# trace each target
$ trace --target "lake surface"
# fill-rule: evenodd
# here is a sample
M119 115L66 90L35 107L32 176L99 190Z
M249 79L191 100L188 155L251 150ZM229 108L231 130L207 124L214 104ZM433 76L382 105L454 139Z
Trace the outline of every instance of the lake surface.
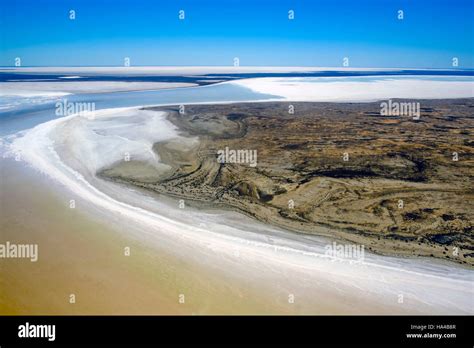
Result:
M250 101L280 99L280 97L258 93L246 88L230 84L214 84L216 85L147 91L116 92L110 93L78 94L46 99L35 97L19 97L0 100L0 107L6 108L10 105L15 104L14 110L0 112L0 136L15 133L22 130L34 127L38 124L57 118L55 104L64 99L72 103L95 103L95 110L111 108L169 104L167 105L180 104L243 101Z
M220 83L211 85L150 91L139 91L67 95L62 97L20 97L10 96L0 98L0 136L14 133L58 117L55 113L55 103L59 100L66 99L70 102L79 102L95 103L95 110L109 108L169 104L181 104L244 101L273 100L284 99L274 95L258 93L247 88L229 83ZM474 70L398 70L396 71L361 71L357 72L343 71L324 71L304 73L259 73L237 74L210 74L205 76L211 77L215 76L229 80L245 78L280 77L302 78L307 77L320 77L319 82L342 81L371 81L382 78L405 79L418 79L438 81L473 81ZM90 81L139 81L172 82L193 82L178 77L168 76L164 80L157 76L109 76L86 76L73 80L86 83ZM25 82L44 78L44 83L59 83L69 81L61 78L64 74L51 74L43 75L0 72L0 82L13 80Z
M111 185L109 195L79 181L77 176L56 163L58 158L48 158L48 144L43 143L44 132L30 138L38 143L25 144L37 159L46 161L64 181L61 188L52 180L11 160L2 160L2 193L2 201L11 203L2 209L5 237L15 241L16 236L40 242L40 270L28 264L13 264L7 268L4 295L0 295L0 313L4 304L17 304L8 308L7 313L51 313L106 313L145 313L310 313L314 314L357 313L472 313L467 306L472 296L472 271L457 265L436 260L387 257L367 253L366 263L353 265L333 261L324 257L325 240L297 235L261 224L233 212L181 210L164 198L147 196L138 191ZM256 93L249 89L227 83L206 86L152 91L101 93L72 95L47 100L34 97L2 100L2 107L8 107L7 103L16 103L13 109L0 112L0 136L15 133L57 118L55 103L65 98L70 102L94 102L96 110L151 105L277 100L276 96ZM69 291L80 293L80 300L75 308L56 299L67 298ZM122 247L133 244L134 258L123 259ZM187 306L181 306L176 300L181 293L186 294ZM80 208L73 211L66 206L72 197ZM400 294L405 296L406 305L397 303ZM365 79L378 77L345 77L345 79ZM296 296L296 303L288 302L289 296ZM64 262L68 268L59 269ZM26 297L21 294L34 294Z

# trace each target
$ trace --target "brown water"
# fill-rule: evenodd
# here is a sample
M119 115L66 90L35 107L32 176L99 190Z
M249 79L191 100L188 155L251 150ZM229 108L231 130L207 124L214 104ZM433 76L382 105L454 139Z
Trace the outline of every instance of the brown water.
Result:
M39 260L33 263L28 259L0 259L0 314L171 314L212 313L281 313L297 311L302 309L288 304L285 296L275 299L257 286L190 263L147 245L146 241L126 235L126 231L110 227L82 211L80 207L69 209L69 196L60 190L51 190L51 181L12 161L2 160L1 203L1 227L0 242L39 244ZM131 248L131 256L125 256L123 250L127 246ZM69 294L75 294L76 303L69 304ZM179 303L179 294L185 294L185 304Z
M168 243L167 239L141 231L132 224L125 225L121 220L105 219L98 209L78 199L75 209L69 208L70 193L39 173L11 160L1 160L1 183L0 243L39 244L39 260L33 263L28 259L0 259L0 314L273 314L322 314L431 313L433 308L418 302L416 296L405 301L409 306L397 304L397 293L394 288L381 298L375 298L356 284L349 288L325 270L307 270L281 262L276 253L272 264L259 263L241 256L236 259L196 244ZM131 256L124 256L124 247L131 247ZM76 296L76 304L69 303L70 293ZM289 294L294 295L294 303L289 302ZM180 294L184 294L184 303L180 303Z

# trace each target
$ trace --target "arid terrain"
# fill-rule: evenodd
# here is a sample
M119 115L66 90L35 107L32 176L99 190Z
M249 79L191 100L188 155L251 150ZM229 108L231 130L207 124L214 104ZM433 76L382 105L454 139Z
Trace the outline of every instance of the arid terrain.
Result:
M381 103L298 103L276 102L186 106L184 114L179 113L179 106L153 109L169 111L168 119L178 127L185 136L198 137L200 141L184 145L176 141L156 143L153 150L172 168L164 173L145 163L132 160L118 163L98 174L104 178L179 198L197 206L235 209L258 220L301 233L329 236L364 245L371 251L382 254L432 256L474 266L474 239L473 232L474 210L474 99L458 99L454 100L419 100L421 113L419 121L407 116L380 116ZM246 163L218 163L218 151L226 149L257 151L257 166ZM289 113L290 103L294 108L294 113Z

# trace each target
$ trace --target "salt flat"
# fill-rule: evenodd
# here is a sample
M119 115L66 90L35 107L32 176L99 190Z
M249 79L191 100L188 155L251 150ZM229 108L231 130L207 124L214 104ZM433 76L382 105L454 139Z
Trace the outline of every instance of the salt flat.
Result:
M291 67L239 66L230 65L228 66L139 66L91 67L29 67L7 68L0 69L0 72L31 73L68 74L75 74L80 77L81 74L106 75L139 75L198 75L212 74L235 73L259 73L282 72L306 72L329 71L400 71L403 69L395 68L359 68L337 67Z
M245 79L229 82L238 85L249 88L260 93L266 93L280 96L292 101L347 102L365 102L381 100L392 98L427 99L474 98L474 79L470 77L463 78L439 77L428 79L422 79L413 76L395 77L385 76L383 77L346 77L342 78L336 77L278 78L259 78Z
M0 96L9 96L32 97L38 96L57 97L73 94L84 93L101 93L125 91L154 90L196 86L196 84L190 83L146 82L103 81L73 81L65 80L57 82L40 81L28 82L24 81L18 82L2 82L0 92Z
M97 213L128 226L130 232L137 229L142 231L150 244L156 243L169 252L227 274L234 274L254 283L263 290L276 286L283 294L296 293L307 301L315 301L322 309L322 300L326 305L323 313L350 313L354 311L372 313L472 313L471 301L473 294L471 270L449 264L412 259L389 258L372 255L367 256L365 262L358 264L337 261L324 254L324 246L327 242L297 237L284 231L269 228L235 215L208 213L188 209L184 211L175 206L147 199L139 192L100 182L88 168L86 153L97 147L97 137L92 137L81 131L63 132L68 123L82 128L87 127L87 123L76 123L78 115L72 115L41 124L17 136L11 144L10 154L21 154L21 158L39 171L58 182L82 201L96 209ZM119 116L124 109L97 111L95 117L87 121L99 125L115 113ZM119 129L121 120L130 123L132 119L118 116L113 119ZM397 301L400 294L404 296L405 305L401 306ZM160 132L165 132L166 123L162 123ZM107 151L101 155L110 156ZM315 300L314 293L320 296Z

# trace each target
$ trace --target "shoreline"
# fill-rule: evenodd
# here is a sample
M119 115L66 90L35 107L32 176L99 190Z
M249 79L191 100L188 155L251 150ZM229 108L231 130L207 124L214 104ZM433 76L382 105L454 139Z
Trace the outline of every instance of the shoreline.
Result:
M474 98L474 93L472 87L474 76L400 75L383 75L379 76L322 77L309 77L305 78L295 77L285 78L275 77L252 78L235 80L229 83L248 88L258 93L277 95L287 101L301 102L344 103L368 103L391 99L430 100L461 99ZM365 93L360 93L362 88Z
M199 264L218 278L226 274L225 279L234 273L241 280L232 280L232 288L248 289L249 281L256 292L249 298L247 294L243 300L252 301L252 296L266 303L275 301L258 294L264 288L282 301L269 312L284 313L289 309L284 305L288 293L297 292L303 307L291 307L290 312L301 313L466 313L465 298L473 295L466 285L471 273L463 267L443 263L380 257L372 254L367 255L370 263L358 266L332 262L321 257L321 245L307 245L303 238L287 239L285 234L268 236L260 233L260 229L270 231L270 227L257 224L236 214L224 212L217 214L195 212L191 209L183 211L144 197L138 193L113 186L114 192L112 197L92 186L88 180L97 180L92 177L84 177L62 163L54 148L49 148L48 140L59 124L64 125L73 118L67 118L48 122L26 132L23 139L15 144L17 150L27 151L25 159L38 169L44 164L43 173L60 182L68 192L86 201L88 206L94 207L95 214L123 223L129 230L151 238L168 251L178 256L178 260L191 260L191 264ZM410 289L408 306L404 307L396 304L397 293L402 289ZM382 277L392 277L394 283L390 291L386 288ZM311 297L314 291L323 294L324 303ZM343 305L348 301L356 301L361 307ZM240 312L226 307L226 313ZM208 224L200 226L200 221ZM431 289L426 295L426 287ZM120 197L119 202L113 196ZM107 111L114 113L114 108Z
M208 249L205 242L200 244L205 256L196 254L194 242L188 247L186 237L182 236L172 250L161 237L116 221L110 226L111 217L100 213L86 201L78 200L77 212L68 209L69 189L44 185L52 179L45 177L37 178L33 167L25 171L33 176L27 190L14 191L18 201L2 212L9 214L23 204L23 198L29 200L29 195L39 189L44 192L39 202L34 201L25 206L42 212L42 216L51 219L47 230L37 229L38 223L21 214L4 226L8 232L4 237L16 241L25 238L39 244L39 261L34 263L17 260L6 260L9 272L3 272L0 281L4 290L0 298L0 310L3 314L70 315L165 314L169 315L250 314L358 314L384 314L390 307L390 313L407 314L446 313L464 313L465 310L443 307L434 309L429 303L413 306L409 303L417 299L406 293L407 306L396 305L396 291L391 301L385 302L377 291L372 292L371 296L346 292L349 285L338 280L344 267L332 262L316 267L327 280L322 287L312 282L314 267L293 268L287 274L286 265L273 247L264 254L257 252L258 259L250 258L249 250L243 249L229 260L228 256L219 256L215 247ZM282 274L277 277L271 269L260 270L262 256L271 258ZM431 275L408 271L406 277L431 279L434 284L445 278L441 275ZM23 177L17 169L12 169L16 176L9 176L13 181L23 182ZM380 272L399 272L388 264L380 268ZM352 272L359 270L365 273L368 266L351 265ZM129 258L123 255L123 246L131 247L132 254ZM294 305L287 302L287 294L294 294L297 300ZM75 305L68 302L70 292L78 296ZM454 287L467 281L460 278L449 283ZM181 293L186 294L186 305L180 304L178 299ZM21 230L14 228L16 219L23 220ZM18 288L31 296L18 295ZM4 181L5 187L17 187ZM38 282L52 285L38 287ZM349 307L344 304L348 299L352 301ZM318 291L318 298L313 298L314 291ZM207 263L216 258L219 263ZM73 220L75 228L68 228ZM251 263L256 268L246 269ZM441 268L451 269L440 263ZM339 291L333 292L335 285Z
M186 257L164 247L158 237L124 223L103 212L97 211L96 207L81 199L76 199L76 209L69 209L69 200L72 196L68 189L46 176L39 176L35 169L21 162L0 159L5 180L0 183L2 199L9 199L9 204L1 209L2 241L30 242L39 245L38 261L33 263L25 259L5 259L0 262L0 286L0 314L5 315L180 315L284 313L299 313L294 308L281 304L277 307L262 301L256 287L246 287L220 270L211 271L209 267L193 258ZM186 304L180 304L178 300L181 293L186 294ZM76 304L69 303L69 296L73 292L76 296ZM131 256L124 256L124 247L130 247ZM42 214L32 216L30 210ZM212 299L208 299L208 293L212 293ZM213 287L221 290L212 292ZM238 294L246 294L244 299Z
M179 167L185 163L187 167L196 168L200 165L190 159L202 150L204 153L209 152L205 148L209 142L205 133L193 133L193 136L201 136L201 142L194 148L185 150L177 148L167 148L167 144L172 144L174 141L155 144L154 149L160 156L162 161L172 168L171 173L175 171L175 175L158 175L154 179L153 172L151 178L144 181L131 179L122 176L120 168L116 166L102 171L99 175L106 179L142 188L180 199L190 200L217 209L225 208L239 212L265 223L270 223L275 226L295 232L311 235L318 235L359 244L366 245L370 251L382 255L409 257L423 257L443 259L461 264L472 265L469 258L462 259L463 253L468 254L470 250L461 250L459 257L448 257L446 245L431 246L417 242L410 242L406 238L395 239L383 239L384 245L376 242L377 235L363 233L359 231L350 233L329 226L319 225L314 227L318 230L312 232L310 226L305 227L284 218L282 219L278 214L261 212L259 205L236 202L235 200L223 201L212 199L205 191L194 193L183 191L183 188L173 188L177 181L172 181L168 187L167 181L173 179L172 177L187 175L186 172L177 175ZM184 133L189 133L188 125L181 122L182 118L168 108L157 108L150 109L169 111L167 118ZM136 169L128 169L127 172L140 169L140 164L130 163L126 166ZM404 185L402 181L393 181L392 185ZM150 184L157 180L164 184ZM241 104L232 104L228 107L237 107ZM211 137L211 143L217 139ZM437 101L441 104L445 101ZM205 149L200 149L203 145ZM190 169L188 173L194 171Z

